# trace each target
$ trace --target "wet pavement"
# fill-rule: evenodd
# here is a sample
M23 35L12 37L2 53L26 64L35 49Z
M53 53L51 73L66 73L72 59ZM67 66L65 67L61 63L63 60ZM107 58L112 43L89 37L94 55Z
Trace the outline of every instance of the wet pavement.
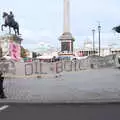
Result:
M70 103L74 103L86 100L86 101L93 100L108 100L115 99L119 100L120 98L120 71L119 69L111 68L105 68L103 69L89 70L74 72L63 72L61 76L57 78L53 77L54 78L49 78L43 79L45 78L33 79L34 78L28 79L9 79L5 80L4 86L5 88L5 93L7 97L7 101L12 100L22 101L23 100L30 102L30 101L34 101L42 103L56 103L58 102L63 103L65 102Z

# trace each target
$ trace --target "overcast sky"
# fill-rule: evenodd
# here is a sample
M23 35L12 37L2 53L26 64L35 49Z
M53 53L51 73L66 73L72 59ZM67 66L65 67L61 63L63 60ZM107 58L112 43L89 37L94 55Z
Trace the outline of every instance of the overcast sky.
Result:
M35 48L38 43L43 42L49 43L54 46L57 47L59 46L59 42L58 37L62 34L63 30L63 0L1 0L0 3L0 24L4 23L3 22L2 17L2 13L3 11L10 12L8 11L12 10L15 16L15 20L19 23L20 27L20 33L21 33L24 40L23 42L23 46L27 48L31 49ZM102 46L106 46L111 44L112 43L116 44L115 43L120 45L120 41L118 38L119 35L114 33L112 30L113 27L120 24L120 1L118 0L70 0L70 15L71 19L70 21L71 25L70 26L73 36L76 40L75 43L77 47L81 47L83 46L83 42L88 39L92 41L92 28L96 29L96 43L98 43L98 32L97 28L98 24L98 21L100 21L102 27L101 34L101 38ZM4 32L4 33L7 32L7 28ZM0 34L3 34L1 31Z

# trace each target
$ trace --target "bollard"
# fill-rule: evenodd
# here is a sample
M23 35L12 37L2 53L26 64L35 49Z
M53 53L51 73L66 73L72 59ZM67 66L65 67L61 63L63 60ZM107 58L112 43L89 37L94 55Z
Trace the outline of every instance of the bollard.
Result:
M93 64L90 65L91 67L92 70L94 67L94 65Z

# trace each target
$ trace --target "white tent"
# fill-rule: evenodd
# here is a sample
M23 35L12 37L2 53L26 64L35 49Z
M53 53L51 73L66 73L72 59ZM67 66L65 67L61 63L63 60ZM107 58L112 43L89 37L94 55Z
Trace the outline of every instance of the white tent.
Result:
M52 59L54 57L52 56L48 55L50 56L46 55L48 56L39 56L36 58L41 59Z

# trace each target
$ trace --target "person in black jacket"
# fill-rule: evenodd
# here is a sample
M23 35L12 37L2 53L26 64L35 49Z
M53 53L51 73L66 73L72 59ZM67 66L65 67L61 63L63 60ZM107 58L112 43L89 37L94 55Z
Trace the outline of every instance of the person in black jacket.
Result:
M1 99L6 98L5 94L4 93L3 83L4 79L3 74L0 70L0 98L3 98Z

